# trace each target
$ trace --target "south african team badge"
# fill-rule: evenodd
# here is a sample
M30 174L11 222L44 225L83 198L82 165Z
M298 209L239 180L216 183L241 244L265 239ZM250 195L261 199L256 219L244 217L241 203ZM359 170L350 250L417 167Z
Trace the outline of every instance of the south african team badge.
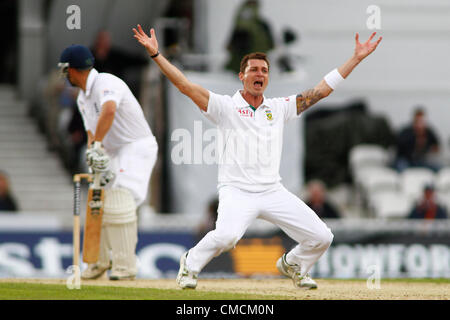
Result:
M272 111L271 110L267 110L265 111L267 119L267 120L272 121L273 119Z

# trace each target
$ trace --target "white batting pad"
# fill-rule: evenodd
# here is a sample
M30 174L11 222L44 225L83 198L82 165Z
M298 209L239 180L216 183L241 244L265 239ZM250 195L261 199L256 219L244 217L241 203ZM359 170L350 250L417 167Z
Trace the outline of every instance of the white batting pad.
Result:
M137 217L136 210L136 204L133 196L129 190L121 188L114 188L105 190L105 198L103 218L103 224L122 224L131 222L136 221Z
M113 266L113 271L118 270L126 273L133 274L137 274L136 257L135 253L137 241L137 221L124 224L108 224L105 228L111 246Z

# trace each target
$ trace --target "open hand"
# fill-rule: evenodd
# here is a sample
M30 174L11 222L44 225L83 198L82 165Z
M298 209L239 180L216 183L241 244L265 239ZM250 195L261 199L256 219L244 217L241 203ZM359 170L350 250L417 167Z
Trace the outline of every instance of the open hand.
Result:
M132 29L134 33L134 38L136 38L141 45L144 46L147 51L150 55L151 56L155 55L158 51L158 43L156 38L155 31L152 27L150 30L150 38L143 30L140 24L137 25L138 30L135 28Z
M356 57L360 60L362 60L374 51L382 39L382 37L381 37L376 41L371 43L371 41L374 37L376 33L375 31L369 38L366 42L361 44L359 41L359 35L360 34L356 33L355 40L355 51L354 53Z

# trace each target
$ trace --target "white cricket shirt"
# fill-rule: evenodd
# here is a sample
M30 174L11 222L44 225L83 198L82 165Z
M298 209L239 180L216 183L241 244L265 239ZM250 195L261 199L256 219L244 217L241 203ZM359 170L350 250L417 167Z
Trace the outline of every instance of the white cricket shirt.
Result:
M218 175L218 188L225 185L231 185L252 192L260 192L269 190L279 185L281 180L279 173L282 149L284 123L291 119L297 118L296 99L295 94L289 97L264 99L260 106L256 108L248 104L238 90L233 97L217 94L210 91L210 95L207 110L204 115L216 124L218 129L217 142L217 158L219 166Z
M116 111L113 123L103 140L103 145L108 152L113 152L127 144L153 135L143 113L141 106L132 93L126 83L119 78L109 73L100 73L93 67L88 76L86 86L86 91L80 90L78 95L77 102L84 124L86 131L90 131L95 135L97 124L100 114L102 105L108 101L114 101L116 104Z

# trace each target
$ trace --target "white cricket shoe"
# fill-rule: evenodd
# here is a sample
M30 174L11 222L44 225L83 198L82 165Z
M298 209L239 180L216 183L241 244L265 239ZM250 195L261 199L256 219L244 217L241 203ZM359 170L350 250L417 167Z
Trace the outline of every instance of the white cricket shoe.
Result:
M288 277L292 278L294 286L303 289L317 289L317 283L312 279L308 273L302 277L301 274L300 266L296 265L291 265L287 263L286 258L286 254L283 254L278 260L276 264L278 270L284 275Z
M136 274L123 269L113 269L109 277L110 280L134 280L136 276Z
M83 279L88 280L92 280L97 279L103 276L107 270L111 269L111 264L107 265L97 264L99 263L96 263L92 264L88 264L88 268L82 272L81 277Z
M183 289L195 289L197 285L197 281L198 273L192 272L187 269L186 264L186 260L188 253L189 252L186 252L181 256L180 261L180 267L176 280L177 284Z

